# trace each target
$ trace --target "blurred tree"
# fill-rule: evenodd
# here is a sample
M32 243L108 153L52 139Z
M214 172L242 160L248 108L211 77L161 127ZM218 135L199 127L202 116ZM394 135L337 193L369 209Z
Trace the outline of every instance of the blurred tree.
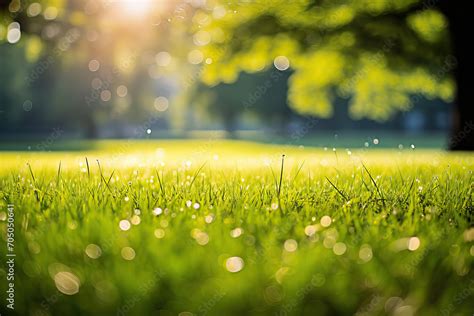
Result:
M14 116L32 116L21 110L22 100L14 100L15 95L22 99L31 96L34 107L42 113L35 114L36 121L30 124L38 126L54 118L69 128L79 129L88 138L97 138L100 127L111 126L117 136L125 136L121 133L126 124L154 122L165 115L166 108L156 106L153 101L159 96L156 87L159 78L170 77L181 65L175 61L185 59L187 54L187 42L182 41L186 34L184 30L192 21L188 18L196 8L188 3L178 7L179 0L162 2L125 0L121 1L46 0L34 1L9 0L0 2L0 41L2 57L12 70L25 68L25 71L18 71L15 80L1 88L2 98L1 110L9 122ZM36 55L23 62L20 57L10 58L2 53L6 51L24 55Z
M244 115L257 117L263 126L271 128L278 133L284 133L287 128L293 113L285 101L287 92L287 84L288 74L272 69L272 70L255 74L241 73L236 82L231 84L221 83L212 87L207 87L202 85L197 85L190 95L190 99L193 100L195 105L206 108L206 112L210 114L213 118L220 120L226 130L231 136L235 136L234 132L237 129L238 121Z
M237 80L239 71L258 72L268 68L273 63L276 68L283 70L290 68L294 71L290 78L288 99L290 106L300 113L328 117L332 115L334 101L338 96L348 100L350 113L353 118L367 118L384 121L396 112L409 110L423 99L439 98L448 102L456 99L456 121L450 145L452 149L474 149L473 108L469 105L467 82L471 73L470 62L472 55L463 33L468 27L466 10L453 1L383 0L321 0L279 1L257 0L250 2L214 1L215 5L212 11L202 11L200 18L196 19L195 41L213 62L206 65L202 73L202 81L211 86L221 82L230 83ZM451 46L449 32L453 41ZM455 97L456 82L458 90Z

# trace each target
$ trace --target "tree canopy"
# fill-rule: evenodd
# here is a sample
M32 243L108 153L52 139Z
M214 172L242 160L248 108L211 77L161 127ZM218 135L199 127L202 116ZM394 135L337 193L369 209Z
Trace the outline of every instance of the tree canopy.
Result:
M314 0L282 1L255 0L234 2L222 1L210 10L200 10L195 17L195 42L201 44L205 55L211 57L214 62L206 65L201 78L206 84L214 85L220 82L230 83L236 81L240 72L258 72L273 66L283 70L291 67L293 72L289 79L288 103L299 113L325 117L331 116L335 98L348 99L350 115L355 118L386 119L396 111L410 109L419 97L449 101L453 98L455 84L449 73L457 61L450 54L449 36L446 17L435 7L417 0L358 0L318 1Z

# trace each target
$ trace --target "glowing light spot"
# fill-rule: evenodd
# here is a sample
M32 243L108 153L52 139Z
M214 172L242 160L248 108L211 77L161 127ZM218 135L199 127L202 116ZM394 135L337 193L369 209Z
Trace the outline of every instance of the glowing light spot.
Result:
M72 273L70 272L63 271L56 273L54 277L54 281L57 288L61 293L68 295L73 295L78 293L80 288L80 281L78 277Z
M196 202L195 204L194 202L193 208L196 210L200 208L200 204Z
M192 206L192 201L188 200L187 202L186 200L186 205L188 208Z
M212 214L210 214L205 217L205 222L208 224L212 223L214 219L214 215Z
M139 225L141 221L141 220L140 216L136 215L133 215L131 219L131 223L134 225Z
M43 15L46 20L55 20L58 15L58 9L56 7L50 6L51 7L47 7L44 12Z
M216 6L213 10L212 14L213 18L218 19L219 19L223 18L226 14L227 13L226 9L222 6Z
M171 63L171 59L172 59L171 55L167 52L163 51L164 52L159 52L155 57L156 63L160 66L166 67L167 66Z
M274 210L278 209L278 203L275 202L271 204L271 209Z
M92 88L98 90L102 85L102 80L98 78L94 78L91 82L91 84Z
M235 256L236 257L231 257L227 259L225 265L227 270L232 273L236 273L240 271L244 268L244 261L242 258Z
M24 111L28 112L32 110L32 108L33 104L31 100L26 100L25 102L24 100L23 107Z
M289 269L288 267L281 267L275 274L275 278L278 283L281 284L285 275L288 273Z
M128 17L140 18L147 14L150 10L152 6L152 0L119 0L121 1L116 1L120 7L119 8Z
M152 130L148 128L146 131L146 132L149 136L152 132Z
M329 249L334 247L334 246L336 243L336 238L333 236L326 236L323 241L323 243L324 247Z
M210 43L211 39L211 35L207 32L202 30L194 34L193 39L194 44L198 46L204 46Z
M100 95L101 96L101 100L105 102L111 101L110 100L112 95L110 91L108 90L103 90Z
M88 67L89 71L94 72L98 71L100 67L100 62L97 60L93 59L92 61L91 59L88 65Z
M419 247L421 243L419 238L415 237L411 237L408 241L408 250L413 251L417 250Z
M306 236L310 237L314 235L317 231L317 229L316 225L309 225L307 226L306 226L304 231Z
M334 243L333 250L334 254L338 255L342 255L346 252L347 248L347 247L344 243L340 242L339 242L335 244Z
M125 85L121 85L117 87L117 95L120 97L125 97L128 93L128 89Z
M206 59L205 63L208 64L212 64L213 61L212 58L206 58Z
M167 110L169 106L169 102L167 98L162 96L156 98L154 102L154 106L157 111L162 112L166 111Z
M469 242L474 241L474 227L469 229L468 229L464 231L463 235L464 241Z
M373 140L373 144L378 145L379 144L379 140L376 138L374 139Z
M372 259L373 255L372 249L370 246L370 245L365 244L363 245L362 245L359 251L359 258L364 262L368 262Z
M124 198L125 202L128 202L129 201L129 197L127 196Z
M40 3L34 2L36 3L33 3L28 6L27 13L29 17L34 17L40 14L42 8Z
M209 237L207 233L200 231L196 233L194 237L197 243L202 246L206 245L209 241Z
M332 221L331 217L326 215L321 218L320 223L323 227L329 227L331 225Z
M410 145L411 149L415 149L415 145L413 144Z
M128 231L131 227L131 223L127 220L122 220L119 222L119 226L122 231Z
M243 233L243 229L238 227L236 228L232 230L231 230L230 234L232 238L236 238L240 237Z
M21 34L20 25L18 22L11 22L13 23L9 24L7 34L7 40L10 44L14 44L18 42L21 38Z
M156 208L152 211L153 215L158 216L162 214L163 212L163 210L162 209L158 207L159 208Z
M86 247L85 251L86 255L90 258L92 259L96 259L100 257L102 253L101 249L98 245L94 244L90 244Z
M284 246L285 251L290 252L295 252L297 250L298 246L298 245L297 241L293 239L290 239L285 241Z
M196 65L201 63L203 61L204 57L203 53L199 50L195 49L188 53L188 54L187 58L189 63Z
M165 231L163 229L159 228L157 229L155 229L154 234L155 237L159 239L164 238L165 236Z
M130 247L123 247L121 251L121 255L123 259L130 261L134 259L136 254L134 249Z
M287 57L285 56L277 56L274 60L274 64L275 68L281 71L285 71L286 70L290 67L290 63Z

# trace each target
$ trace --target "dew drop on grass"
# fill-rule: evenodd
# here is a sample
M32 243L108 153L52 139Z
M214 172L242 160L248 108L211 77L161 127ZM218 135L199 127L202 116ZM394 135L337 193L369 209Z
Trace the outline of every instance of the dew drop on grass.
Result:
M214 215L212 214L210 214L205 217L205 222L208 224L212 223L214 219Z
M155 229L154 234L155 237L159 239L164 238L165 234L165 231L163 229L159 228L157 229Z
M342 242L336 242L338 243L334 244L333 249L334 254L338 255L342 255L346 252L347 248L347 246Z
M163 213L162 209L158 207L159 208L156 208L152 211L153 215L158 216L162 214Z
M334 246L336 243L336 238L333 236L326 236L323 241L323 243L324 247L329 249L334 247Z
M200 204L196 202L195 204L194 202L193 208L196 210L200 208Z
M295 252L297 250L298 246L297 241L293 239L289 239L285 241L284 246L285 251L290 252Z
M365 244L363 245L362 245L359 251L359 258L364 262L368 262L372 259L373 255L372 249L370 246L370 245Z
M90 258L92 259L96 259L100 257L102 253L101 249L98 245L94 244L90 244L86 247L85 251L86 255Z
M227 270L232 273L236 273L242 270L244 266L244 261L242 258L235 256L236 257L231 257L227 259L225 265Z
M326 215L321 218L320 223L323 227L329 227L331 224L332 220L330 216Z
M310 237L314 235L316 233L317 229L316 230L316 225L310 225L306 226L304 231L306 236Z
M79 291L80 285L80 281L78 277L72 273L66 271L62 271L55 274L54 279L55 284L58 290L59 291L64 294L69 295L73 295L78 293Z
M230 234L232 238L236 238L240 237L243 233L243 229L239 227L236 228L232 230L231 230Z
M119 228L123 231L128 231L130 229L131 225L129 221L127 220L121 220L119 223Z
M131 223L134 225L139 225L141 221L141 220L140 216L136 215L133 215L131 219Z
M410 251L414 251L418 249L420 245L420 239L417 237L411 237L408 241L408 248Z
M206 245L209 241L209 237L207 233L200 231L196 234L195 238L196 242L200 245L202 246Z
M76 229L78 225L76 221L73 220L68 223L68 227L70 230L74 230Z
M122 247L121 254L122 258L129 261L134 259L136 254L134 249L130 247L124 247L123 249Z

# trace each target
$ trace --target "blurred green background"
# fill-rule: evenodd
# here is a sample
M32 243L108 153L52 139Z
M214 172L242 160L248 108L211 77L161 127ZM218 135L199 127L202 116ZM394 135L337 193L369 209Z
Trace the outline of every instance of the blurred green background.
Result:
M0 46L0 138L4 149L11 148L12 141L25 150L32 138L50 144L36 150L47 150L52 144L71 139L94 138L166 138L225 137L318 146L364 147L366 143L395 148L399 146L442 147L472 149L472 110L462 97L467 89L464 76L458 71L466 62L467 46L454 35L467 19L461 8L446 1L391 0L299 1L237 1L199 0L188 1L114 0L101 1L67 0L27 1L1 1Z

